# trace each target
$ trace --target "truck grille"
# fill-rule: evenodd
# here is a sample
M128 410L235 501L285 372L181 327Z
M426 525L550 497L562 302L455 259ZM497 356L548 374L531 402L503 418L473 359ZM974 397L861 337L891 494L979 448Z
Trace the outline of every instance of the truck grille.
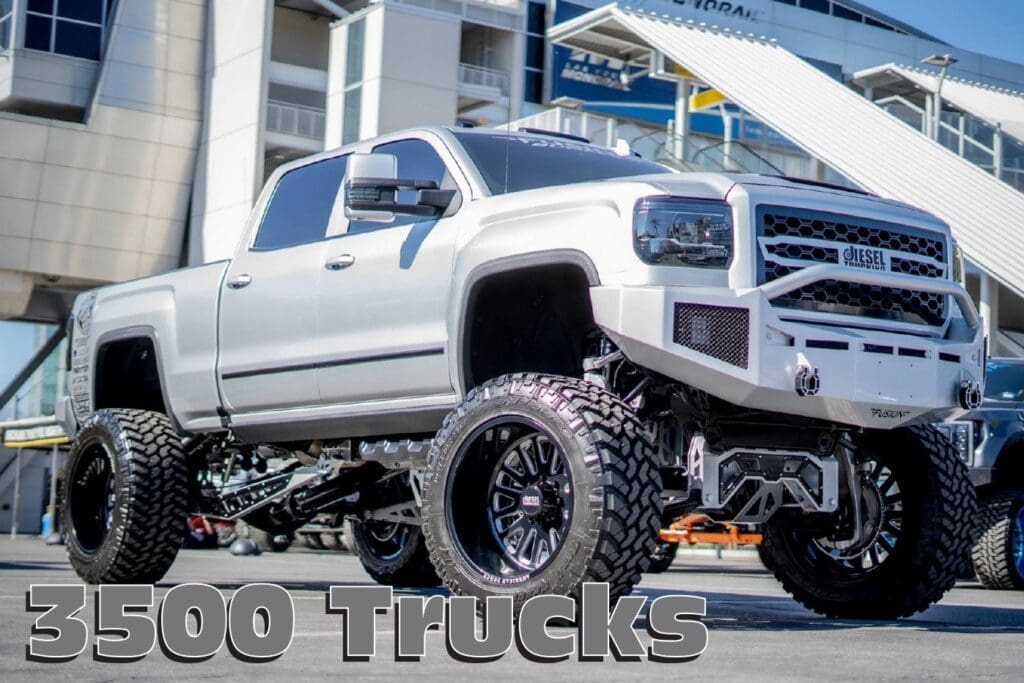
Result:
M882 250L885 255L885 268L892 272L927 278L944 278L948 263L945 237L926 230L855 217L787 207L760 206L757 211L759 236L759 284L767 283L817 263L842 263L841 254L851 246ZM773 300L773 306L929 325L941 325L947 316L946 296L907 289L895 289L827 280L812 284Z

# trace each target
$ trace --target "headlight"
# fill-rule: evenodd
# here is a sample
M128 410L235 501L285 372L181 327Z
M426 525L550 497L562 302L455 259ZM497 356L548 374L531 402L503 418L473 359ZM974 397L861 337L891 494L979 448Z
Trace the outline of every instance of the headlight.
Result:
M953 243L952 264L952 276L955 281L965 286L965 274L964 259L962 249L954 239Z
M972 456L974 448L974 444L973 425L969 422L951 422L937 425L940 431L944 433L956 449L960 458L968 464L972 462Z
M700 267L726 269L731 264L733 249L733 224L731 207L724 202L658 197L642 199L637 203L634 214L634 249L644 263L658 265Z

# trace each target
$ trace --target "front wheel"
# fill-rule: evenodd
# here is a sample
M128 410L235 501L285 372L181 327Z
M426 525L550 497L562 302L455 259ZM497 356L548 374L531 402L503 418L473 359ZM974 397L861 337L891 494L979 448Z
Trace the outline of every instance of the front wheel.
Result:
M873 431L858 435L846 445L856 473L856 489L847 497L836 519L828 524L815 526L801 524L801 518L776 514L764 527L762 548L767 566L796 599L810 609L830 617L889 619L909 616L930 607L953 586L972 540L971 522L976 510L975 494L966 467L951 444L935 429L924 425L885 432ZM859 534L851 527L850 502L853 494L859 497L861 513Z
M519 606L535 594L556 593L579 599L584 582L608 582L612 601L629 592L649 565L661 519L661 481L649 438L633 411L614 395L582 380L535 374L516 374L494 379L472 390L462 404L447 417L432 446L423 491L424 532L431 557L446 586L455 594L476 596L511 595Z
M82 579L90 583L153 583L163 577L173 562L182 543L187 517L188 476L184 450L166 415L140 410L104 409L96 412L84 425L77 436L69 457L64 488L66 500L63 510L63 522L67 535L66 547L72 565Z

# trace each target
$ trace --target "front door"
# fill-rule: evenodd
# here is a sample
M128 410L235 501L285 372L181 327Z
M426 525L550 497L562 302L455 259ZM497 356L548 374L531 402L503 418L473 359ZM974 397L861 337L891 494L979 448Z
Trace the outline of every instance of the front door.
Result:
M324 403L352 403L375 400L450 395L453 391L448 370L449 346L447 324L454 246L459 220L458 214L441 219L399 215L390 223L348 221L342 233L327 241L319 300L319 391ZM446 150L418 137L379 144L372 151L396 155L400 179L435 180L441 189L458 189L468 198L465 183L450 171L455 167ZM407 202L412 198L401 196L400 201Z

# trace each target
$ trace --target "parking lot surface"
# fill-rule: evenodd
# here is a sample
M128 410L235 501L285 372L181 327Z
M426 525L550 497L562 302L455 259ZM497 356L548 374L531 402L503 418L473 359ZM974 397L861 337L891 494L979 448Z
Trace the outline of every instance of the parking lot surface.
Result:
M93 661L90 648L72 662L49 664L27 661L25 649L36 614L26 612L26 592L33 583L77 583L61 547L47 547L36 539L0 540L0 680L60 680L93 681L117 679L164 680L257 678L261 680L304 679L313 676L341 676L351 679L387 680L414 675L419 680L543 680L547 681L642 680L687 676L725 680L779 680L994 679L1019 680L1024 662L1024 592L988 591L969 581L961 582L940 604L911 619L894 622L836 621L819 617L791 601L752 553L731 553L724 559L682 552L668 573L646 576L638 593L652 597L670 592L706 597L709 644L704 654L690 663L564 661L552 664L534 663L522 657L515 648L496 662L470 665L448 657L441 630L427 634L427 655L421 662L395 662L393 656L394 625L390 615L378 616L377 657L365 662L342 661L342 616L325 612L325 594L329 585L370 583L354 555L294 548L287 553L235 558L225 551L183 550L168 576L156 588L157 603L171 586L189 581L216 585L227 597L238 586L253 582L274 582L289 589L295 604L295 638L282 658L263 664L240 662L226 648L202 663L173 662L158 648L139 662L116 664ZM83 615L92 628L92 593Z

